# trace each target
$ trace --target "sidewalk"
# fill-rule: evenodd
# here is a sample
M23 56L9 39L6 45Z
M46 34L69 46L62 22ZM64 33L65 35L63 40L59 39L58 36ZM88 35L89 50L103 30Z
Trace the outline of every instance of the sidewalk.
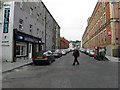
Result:
M2 73L4 73L15 69L21 67L32 63L32 59L28 59L24 60L20 59L22 60L17 60L17 61L13 63L9 62L2 62Z
M120 58L108 56L105 57L108 58L109 61L114 62L120 62Z

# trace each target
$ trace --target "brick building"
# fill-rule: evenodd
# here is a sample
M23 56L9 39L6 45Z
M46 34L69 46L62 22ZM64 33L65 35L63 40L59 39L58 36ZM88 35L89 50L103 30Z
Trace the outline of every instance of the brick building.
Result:
M87 48L104 47L106 48L106 54L109 56L120 56L118 51L120 50L120 21L119 23L120 19L119 17L120 15L119 16L120 8L120 2L100 2L98 1L94 10L91 16L88 20L88 24L82 38L82 47Z
M69 48L69 41L63 37L61 37L60 42L60 49L65 49Z

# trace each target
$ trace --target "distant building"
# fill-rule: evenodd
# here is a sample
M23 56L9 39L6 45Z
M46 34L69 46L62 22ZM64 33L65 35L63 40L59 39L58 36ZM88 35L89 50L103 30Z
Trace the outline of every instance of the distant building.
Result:
M81 48L81 41L77 41L79 40L75 41L70 41L69 46L70 49L77 48L77 49Z
M106 48L106 55L111 56L117 57L119 56L120 58L120 1L116 1L104 2L105 1L103 0L103 2L97 2L96 6L91 16L88 20L88 26L87 26L82 38L82 47L87 48L92 48L94 49L96 47L101 47Z
M69 48L69 41L63 37L61 37L60 42L60 49L65 49Z
M49 50L56 49L60 47L60 27L56 21L48 10L44 4L41 0L35 0L38 2L25 2L22 0L21 2L17 2L13 0L11 0L4 2L4 4L1 12L0 13L2 12L2 16L1 17L0 15L0 20L3 16L2 21L2 26L0 21L0 26L2 30L0 30L0 35L1 33L2 38L0 38L2 41L1 40L0 45L2 48L2 60L5 61L3 60L11 61L11 62L16 60L23 59L27 59L32 58L32 55L36 52L43 50Z

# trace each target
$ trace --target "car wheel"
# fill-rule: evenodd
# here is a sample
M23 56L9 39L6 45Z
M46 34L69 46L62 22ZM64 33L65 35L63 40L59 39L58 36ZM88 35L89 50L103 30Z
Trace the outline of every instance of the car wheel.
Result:
M36 65L38 64L34 62L33 64Z
M50 65L52 63L50 59L48 63Z

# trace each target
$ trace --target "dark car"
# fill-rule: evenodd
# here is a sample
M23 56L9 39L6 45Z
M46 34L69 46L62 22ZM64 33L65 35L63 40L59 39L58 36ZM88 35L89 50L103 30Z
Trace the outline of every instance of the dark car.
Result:
M36 52L33 56L33 62L35 65L38 64L46 63L47 64L51 64L54 60L55 62L55 59L52 52L50 51L39 51L41 52Z

